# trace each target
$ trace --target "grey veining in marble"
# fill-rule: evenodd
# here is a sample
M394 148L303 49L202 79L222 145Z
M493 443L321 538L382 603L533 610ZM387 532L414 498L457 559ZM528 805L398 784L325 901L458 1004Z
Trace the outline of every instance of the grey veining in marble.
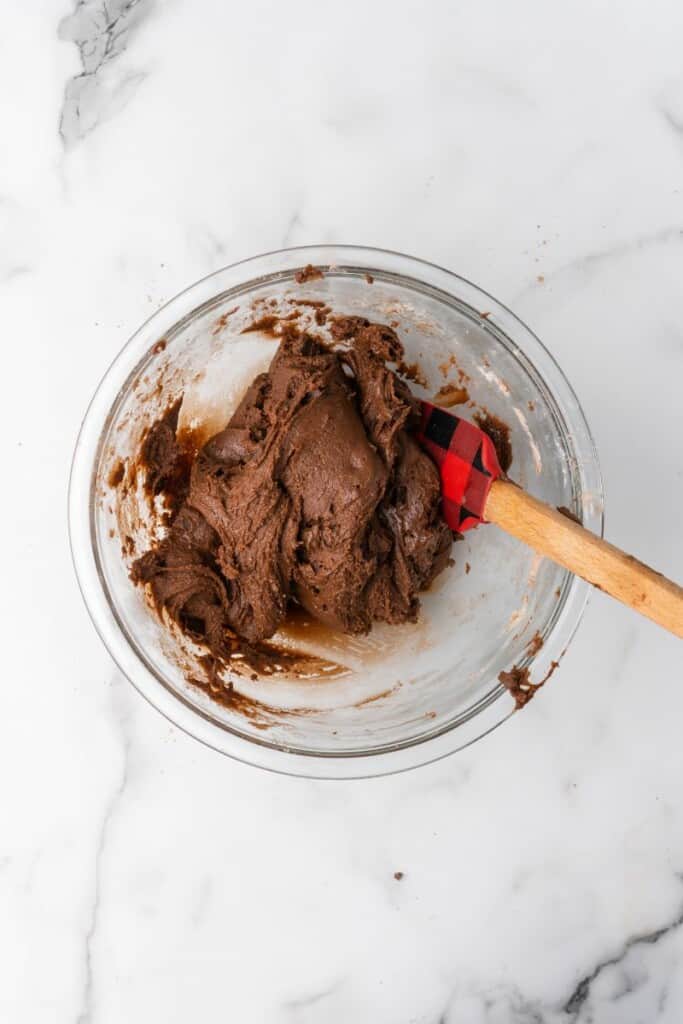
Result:
M77 0L74 11L59 23L59 38L75 43L78 49L82 71L66 83L59 130L65 146L70 147L87 136L104 120L115 115L130 100L146 75L141 71L115 75L110 67L128 46L138 27L148 16L154 5L154 0Z

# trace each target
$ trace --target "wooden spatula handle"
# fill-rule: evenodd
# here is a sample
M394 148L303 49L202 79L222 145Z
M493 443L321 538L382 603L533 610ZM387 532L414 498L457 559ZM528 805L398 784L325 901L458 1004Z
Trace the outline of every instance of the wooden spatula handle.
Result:
M485 507L485 518L547 557L679 636L683 638L683 588L636 559L596 536L556 509L539 501L509 481L496 480L491 487Z

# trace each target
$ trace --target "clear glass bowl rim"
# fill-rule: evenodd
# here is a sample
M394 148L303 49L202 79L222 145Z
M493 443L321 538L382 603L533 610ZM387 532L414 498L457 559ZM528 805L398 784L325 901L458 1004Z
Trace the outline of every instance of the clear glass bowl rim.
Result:
M413 745L379 753L337 756L302 754L255 743L210 720L172 693L138 656L119 626L101 575L94 545L94 477L111 413L126 382L154 343L209 301L235 288L254 285L309 264L340 270L388 274L429 285L477 312L485 308L490 315L487 323L525 356L543 381L563 417L563 426L574 450L583 491L595 497L591 507L584 509L584 524L594 532L602 536L604 496L597 451L580 402L554 357L537 336L502 303L463 277L427 261L390 250L370 247L338 244L292 247L251 257L216 270L180 292L139 327L107 369L87 409L77 439L70 474L68 512L71 553L80 590L96 630L117 666L136 688L167 719L203 743L242 762L284 774L318 778L359 778L392 774L435 761L465 748L489 733L513 714L503 690L467 721ZM545 652L563 655L581 620L591 587L574 576L564 592L552 631L546 639Z

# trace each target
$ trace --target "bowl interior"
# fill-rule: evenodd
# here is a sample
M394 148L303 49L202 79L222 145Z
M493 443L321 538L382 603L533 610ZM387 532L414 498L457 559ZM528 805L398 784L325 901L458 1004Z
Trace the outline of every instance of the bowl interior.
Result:
M94 471L91 522L94 551L102 586L119 628L148 671L180 702L222 730L264 746L297 753L331 756L371 755L416 744L464 724L497 701L513 706L497 679L502 670L533 663L531 679L539 679L559 653L554 628L577 580L493 526L481 526L453 545L453 563L422 597L422 613L416 625L375 627L368 637L350 638L296 620L275 638L283 649L302 650L321 659L304 675L251 676L237 671L225 679L245 700L219 702L202 684L201 649L158 620L143 592L129 581L129 565L159 534L159 517L150 507L131 465L145 431L172 402L182 397L180 425L209 436L225 424L253 376L267 366L278 343L265 332L240 333L268 312L291 312L293 298L326 302L335 312L357 314L397 326L409 364L417 364L417 379L410 385L421 398L432 398L447 382L465 386L472 403L453 410L470 415L483 408L507 422L514 452L510 476L541 499L568 508L582 518L596 517L596 494L587 494L582 461L567 414L511 330L504 310L482 294L461 296L412 277L373 266L371 284L363 267L330 267L324 278L297 285L290 269L233 286L202 303L149 345L119 391L102 432ZM312 329L324 333L314 322L315 306L309 306Z

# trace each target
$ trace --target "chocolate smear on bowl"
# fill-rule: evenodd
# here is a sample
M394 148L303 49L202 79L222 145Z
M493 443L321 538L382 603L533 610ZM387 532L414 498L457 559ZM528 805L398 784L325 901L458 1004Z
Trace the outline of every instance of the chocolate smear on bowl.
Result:
M499 674L498 679L508 690L515 702L516 709L518 710L525 706L534 696L539 689L549 680L559 665L559 661L553 660L547 673L539 683L533 684L530 679L530 671L528 667L521 668L515 665L508 671L504 671Z
M299 284L301 284L325 277L321 268L316 267L309 263L303 268L297 271L294 276L295 281Z
M513 456L510 435L510 427L498 417L488 411L488 409L474 414L474 421L490 438L493 443L502 472L506 474L511 465Z

